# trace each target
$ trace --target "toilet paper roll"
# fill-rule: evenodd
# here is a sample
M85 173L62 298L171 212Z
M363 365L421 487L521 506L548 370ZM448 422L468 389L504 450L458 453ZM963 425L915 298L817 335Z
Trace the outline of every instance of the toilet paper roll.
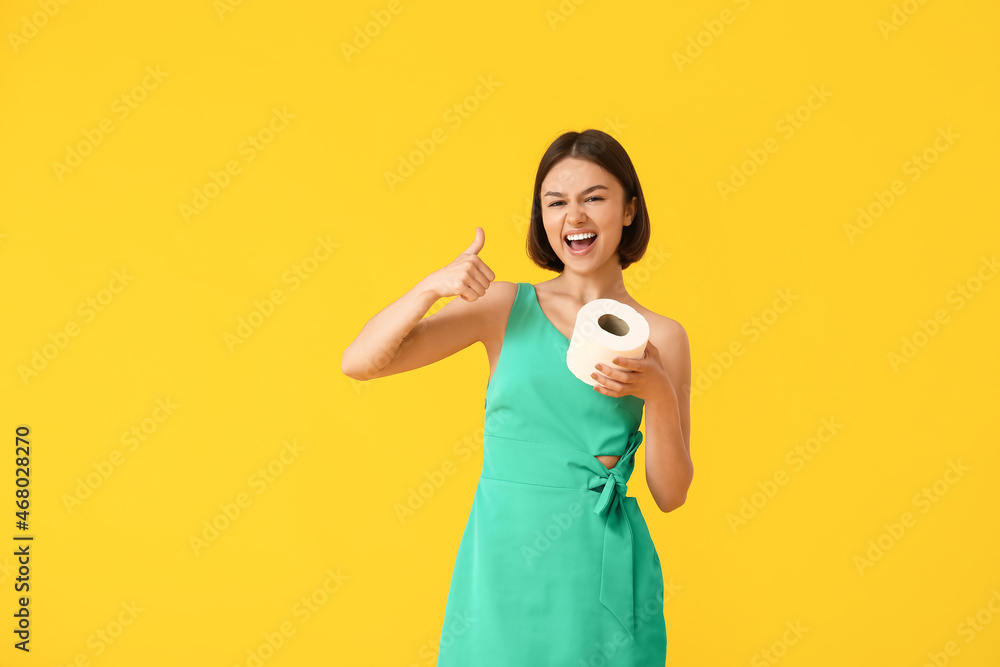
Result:
M591 377L598 362L618 369L624 367L611 363L614 357L642 358L649 338L649 328L647 320L630 306L613 299L602 298L588 302L578 312L566 359L567 366L576 377L594 387L598 382Z

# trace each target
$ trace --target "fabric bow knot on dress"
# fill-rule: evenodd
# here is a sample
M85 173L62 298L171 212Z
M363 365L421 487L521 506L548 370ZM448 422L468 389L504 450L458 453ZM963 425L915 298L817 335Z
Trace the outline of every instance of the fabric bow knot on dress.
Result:
M634 465L634 455L643 439L643 433L637 430L630 437L627 448L614 467L607 469L605 473L592 479L590 488L597 491L603 484L603 489L594 509L595 514L604 514L606 518L604 537L600 600L619 620L628 632L630 638L634 638L634 615L633 569L634 555L633 532L625 506L627 483ZM595 459L599 466L604 466Z

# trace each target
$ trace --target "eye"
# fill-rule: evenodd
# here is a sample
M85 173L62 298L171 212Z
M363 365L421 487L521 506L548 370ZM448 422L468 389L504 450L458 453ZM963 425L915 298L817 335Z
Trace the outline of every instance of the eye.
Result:
M597 195L593 195L586 200L589 201L592 199L600 200L604 200L604 198ZM553 207L557 204L560 204L565 203L560 200L558 200L553 202L548 205L549 207Z

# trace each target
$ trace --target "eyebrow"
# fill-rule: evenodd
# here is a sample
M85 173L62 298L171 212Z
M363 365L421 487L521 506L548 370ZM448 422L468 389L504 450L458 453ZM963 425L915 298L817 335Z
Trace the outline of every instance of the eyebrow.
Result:
M590 187L580 193L581 196L589 193L595 190L599 189L610 190L607 186L599 184ZM542 196L547 196L564 197L565 195L559 192L549 191Z

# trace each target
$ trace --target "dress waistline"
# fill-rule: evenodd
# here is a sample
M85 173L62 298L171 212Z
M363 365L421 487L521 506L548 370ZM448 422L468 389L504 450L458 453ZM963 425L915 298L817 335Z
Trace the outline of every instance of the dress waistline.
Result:
M633 582L634 556L634 537L630 521L624 506L628 482L634 467L634 456L643 438L642 432L637 430L628 437L624 453L610 470L593 455L567 447L510 438L484 433L484 451L482 478L552 487L591 490L600 493L593 510L595 514L604 515L605 523L600 600L620 621L633 639L635 616Z

